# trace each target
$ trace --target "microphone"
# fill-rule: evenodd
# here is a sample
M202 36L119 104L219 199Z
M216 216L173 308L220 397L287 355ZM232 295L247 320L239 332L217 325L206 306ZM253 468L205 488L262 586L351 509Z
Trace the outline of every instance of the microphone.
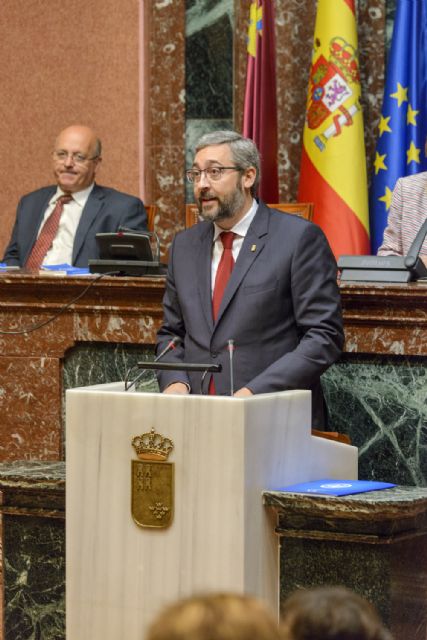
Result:
M234 340L229 338L228 343L229 360L230 382L230 396L234 396L234 373L233 362L234 348L235 350L234 344Z
M156 363L163 358L166 354L175 349L177 345L181 342L181 338L175 335L158 355L151 364ZM126 379L125 384L125 391L127 391L138 382L138 381L149 368L143 368L139 373L132 382L128 385Z
M407 255L404 259L404 266L417 278L423 278L427 277L427 268L422 260L419 256L424 240L427 235L427 217L426 219L420 228L413 242L410 247Z

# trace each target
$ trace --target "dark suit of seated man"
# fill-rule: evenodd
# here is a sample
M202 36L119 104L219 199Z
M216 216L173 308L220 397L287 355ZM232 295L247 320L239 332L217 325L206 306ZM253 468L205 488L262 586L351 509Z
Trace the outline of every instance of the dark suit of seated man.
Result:
M53 156L53 170L57 185L45 187L23 196L18 205L16 218L10 241L3 258L5 264L36 269L42 265L69 264L79 267L87 267L89 258L100 258L95 236L101 232L115 232L121 227L142 231L147 229L147 216L143 203L139 198L95 184L95 177L101 162L101 142L90 128L78 124L67 128L61 132L56 140ZM47 224L48 219L55 211L59 198L71 195L60 205L59 222L50 245L47 249L41 249L44 256L40 257L40 244L43 228L47 229L53 218Z
M244 396L293 389L308 389L312 390L313 428L323 429L325 425L320 376L340 355L344 340L336 264L325 236L318 226L301 218L274 210L255 198L260 175L260 159L255 143L233 132L223 131L204 135L198 142L192 168L187 172L203 221L176 236L170 249L163 322L157 337L157 353L161 352L174 336L181 339L181 344L165 359L176 363L185 362L222 364L222 373L214 375L214 385L207 379L202 391L224 395L231 394L229 356L230 340L234 340L234 396ZM159 371L160 389L166 393L200 393L201 374ZM220 267L226 252L220 232L233 231L232 253L235 263L220 302L216 294L217 282L225 271Z

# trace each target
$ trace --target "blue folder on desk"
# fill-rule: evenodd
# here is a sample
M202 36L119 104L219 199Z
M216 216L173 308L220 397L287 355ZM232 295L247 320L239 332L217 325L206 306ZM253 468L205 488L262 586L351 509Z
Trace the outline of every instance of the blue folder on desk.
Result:
M397 486L391 483L376 481L329 479L324 479L320 480L296 484L277 489L279 491L285 492L306 494L324 496L341 496L380 490L391 488Z
M59 272L65 272L66 275L89 275L89 268L81 267L75 267L67 263L62 264L50 265L43 265L41 268L42 271Z

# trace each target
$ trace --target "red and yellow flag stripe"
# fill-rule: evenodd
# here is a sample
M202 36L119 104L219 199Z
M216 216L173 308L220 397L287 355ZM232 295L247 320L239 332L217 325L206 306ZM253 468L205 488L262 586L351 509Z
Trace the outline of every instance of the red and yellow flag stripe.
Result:
M360 80L357 47L357 35L354 0L319 0L314 37L314 49L309 84L298 199L314 203L314 220L324 231L335 255L369 253L369 230L368 197L363 122L363 116L360 103Z

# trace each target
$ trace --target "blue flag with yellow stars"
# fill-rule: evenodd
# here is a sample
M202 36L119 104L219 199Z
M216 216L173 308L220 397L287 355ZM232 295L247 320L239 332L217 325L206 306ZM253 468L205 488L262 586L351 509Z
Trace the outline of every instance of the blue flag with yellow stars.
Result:
M370 197L370 225L372 254L376 254L378 247L382 244L383 232L386 225L394 185L399 177L427 170L425 147L427 131L427 0L398 0L389 59L387 69L382 111L379 127Z

